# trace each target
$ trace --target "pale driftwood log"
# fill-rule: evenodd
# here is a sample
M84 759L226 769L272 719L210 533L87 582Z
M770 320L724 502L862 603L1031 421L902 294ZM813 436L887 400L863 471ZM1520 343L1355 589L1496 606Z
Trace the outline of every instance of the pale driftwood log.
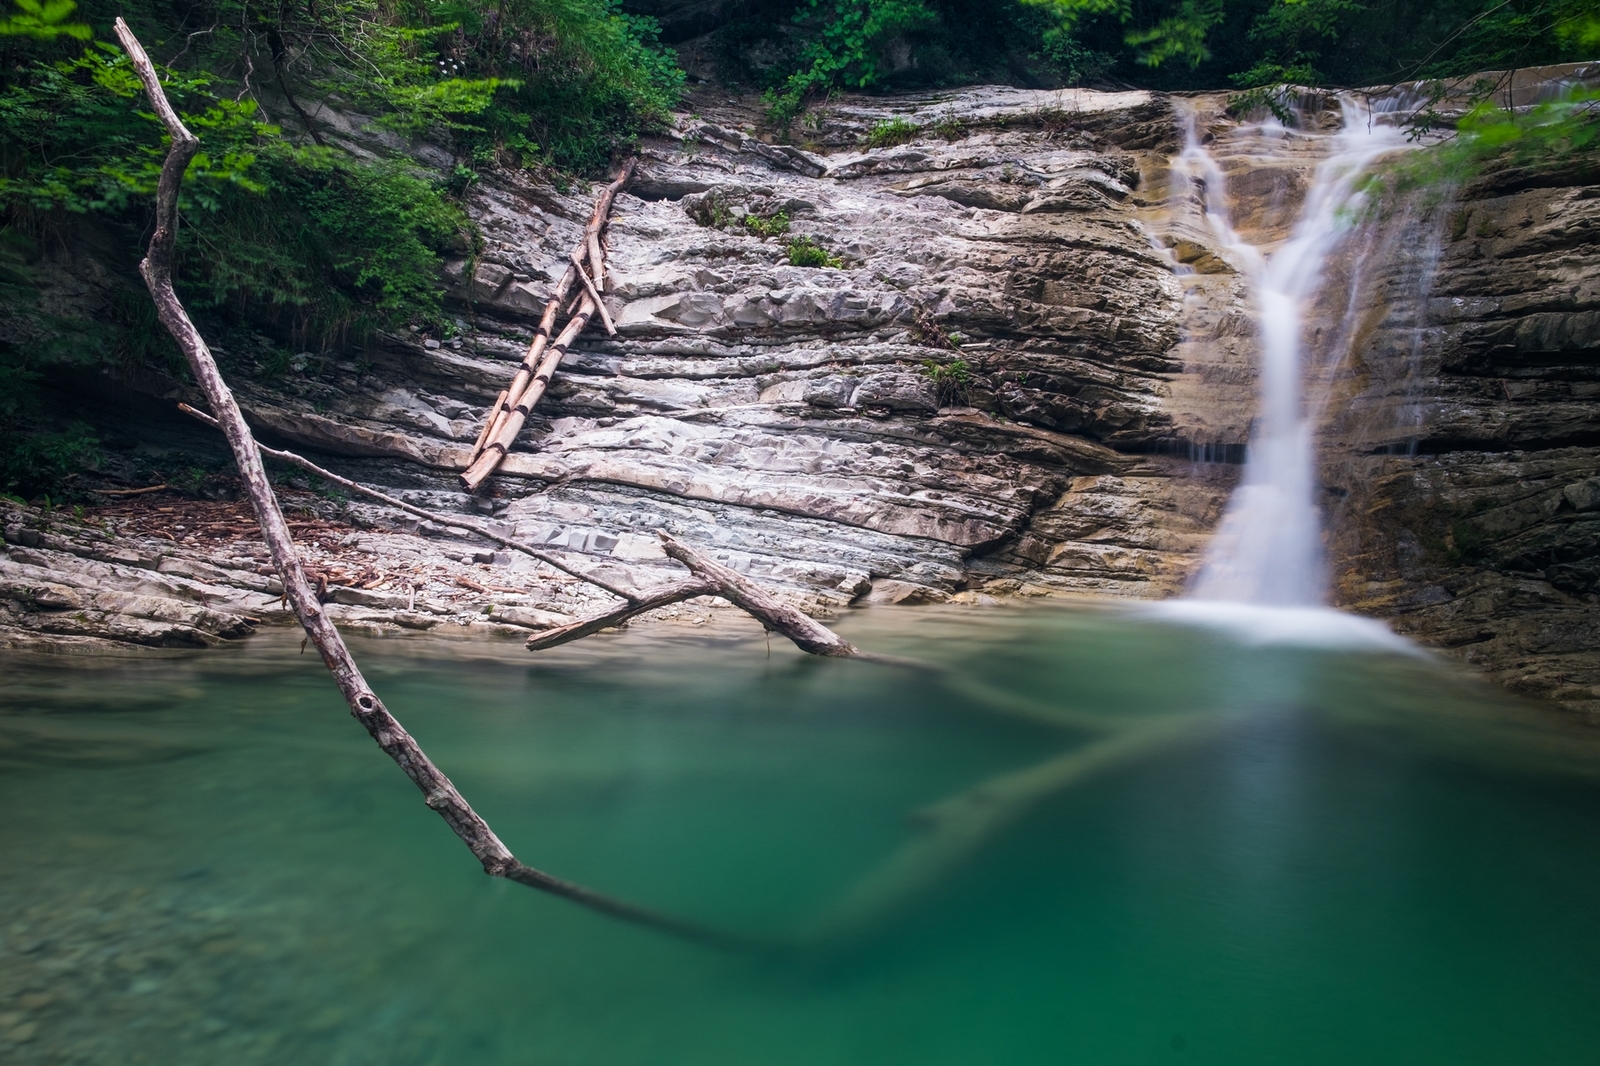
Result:
M260 453L291 464L334 484L437 524L469 532L531 557L575 578L595 586L630 603L641 599L638 590L617 585L572 566L560 558L517 539L504 536L474 521L430 511L332 472L295 453L261 445L257 442ZM215 418L186 404L179 403L179 410L214 428L222 428Z
M1130 728L1035 765L988 780L972 788L911 812L918 829L914 836L869 873L801 933L796 943L805 949L826 950L848 942L880 926L947 879L956 868L975 857L985 844L1047 798L1094 775L1146 758L1180 744L1205 741L1236 722L1231 716L1185 715Z
M174 291L171 279L178 221L178 199L184 172L200 146L169 103L148 54L120 16L113 26L172 141L161 170L156 195L156 227L140 269L153 298L160 320L177 342L227 438L291 606L330 671L353 716L417 786L427 803L468 847L487 873L552 893L608 915L698 941L722 945L743 945L740 937L621 901L524 865L505 846L382 703L366 681L308 581L276 497L268 481L257 444L210 351Z
M589 295L591 301L595 306L608 335L615 336L617 332L615 326L595 284L589 277L580 263L574 261L574 267L583 286Z
M716 596L727 600L761 622L766 631L779 633L807 653L824 657L861 659L885 664L927 668L926 664L865 653L810 617L778 599L752 581L663 532L659 532L666 554L689 568L693 580L647 592L638 602L620 606L599 616L539 633L527 640L529 650L546 650L621 624L645 611L703 596Z
M781 602L754 582L661 531L662 546L668 556L684 564L696 577L715 586L715 593L763 622L767 629L783 634L804 651L818 656L871 659L883 662L899 662L863 652L796 608Z
M696 578L688 581L662 586L648 590L637 600L614 608L604 614L540 632L529 638L526 645L529 650L543 650L562 645L625 623L634 617L647 611L703 596L717 595L718 589L713 582Z
M508 410L509 388L499 393L490 408L484 424L473 446L471 455L473 460L480 453L485 443L504 412Z
M495 437L510 411L512 402L516 400L536 372L553 330L560 303L576 278L576 269L569 264L547 304L534 337L510 386L502 394L503 398L489 412L484 430L480 435L468 462L469 468L480 457L487 442Z
M597 306L591 297L584 293L576 312L552 345L545 351L535 374L510 408L483 447L477 459L459 477L466 491L473 492L492 474L502 461L547 387L570 345L587 325Z
M534 338L510 387L505 407L495 409L489 417L490 429L481 438L469 460L468 469L476 479L466 487L472 492L493 471L521 428L521 422L508 434L504 431L512 409L521 405L524 393L531 387L545 363L544 354L553 334L556 318L574 282L579 278L583 257L589 255L598 286L604 275L599 235L609 217L610 209L616 195L632 177L637 160L630 159L598 197L590 218L574 249L568 268L551 293ZM488 463L486 471L479 472L485 448L495 440L502 444L499 457ZM615 332L597 294L594 299L611 333ZM579 293L569 314L576 309L583 293ZM543 385L537 394L542 397Z

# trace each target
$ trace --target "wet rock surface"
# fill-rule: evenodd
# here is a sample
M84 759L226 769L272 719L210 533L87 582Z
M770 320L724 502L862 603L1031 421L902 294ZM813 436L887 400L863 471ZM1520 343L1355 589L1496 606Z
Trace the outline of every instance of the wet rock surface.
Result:
M1397 628L1475 664L1519 692L1556 700L1600 718L1600 520L1592 487L1600 471L1600 206L1591 175L1553 165L1533 173L1520 169L1492 170L1427 215L1418 212L1412 251L1384 256L1371 286L1381 295L1352 352L1352 363L1327 433L1327 467L1339 598L1352 609L1393 619Z

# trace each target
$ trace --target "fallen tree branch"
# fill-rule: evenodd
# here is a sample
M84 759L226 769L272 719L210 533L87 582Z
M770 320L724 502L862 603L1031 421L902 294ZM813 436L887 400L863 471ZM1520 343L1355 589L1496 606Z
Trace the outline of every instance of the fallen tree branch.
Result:
M164 490L169 487L165 482L157 485L130 489L108 489L96 490L102 495L117 497L132 497L145 495Z
M712 587L713 592L760 620L768 630L781 633L804 651L818 656L873 659L884 662L894 661L863 652L796 608L781 602L757 584L661 531L663 547L668 556L684 564L699 579Z
M416 785L430 808L437 812L478 859L486 873L557 895L608 915L698 941L723 945L744 945L741 938L689 921L617 900L526 866L507 848L373 693L308 581L278 501L266 477L259 448L206 343L187 314L172 285L179 193L186 167L197 152L200 144L171 107L147 53L121 17L115 20L114 29L171 140L157 185L155 230L139 270L150 290L160 320L177 342L227 438L291 606L318 651L355 718Z
M660 587L648 591L634 602L619 606L604 614L541 632L530 638L526 645L529 650L543 650L561 645L624 623L644 612L702 596L719 594L715 583L697 578L689 581Z
M570 566L559 558L514 538L503 536L469 519L457 518L426 510L395 497L336 474L295 453L267 447L256 442L261 453L291 464L332 483L437 524L466 531L527 555L573 577L595 586L628 602L637 602L640 594L635 590L621 587ZM215 418L187 404L179 403L181 411L214 428L222 428Z
M574 568L558 558L514 538L503 536L471 520L438 514L341 476L293 452L269 448L256 442L259 452L291 464L332 483L440 525L467 531L529 556L617 596L626 602L603 615L539 633L527 643L531 651L554 647L621 624L646 611L708 594L727 599L760 621L768 631L780 633L808 653L820 656L858 658L889 664L931 668L926 664L880 656L860 651L814 619L773 597L756 583L661 532L665 552L689 568L695 579L644 591L616 585ZM217 419L186 404L179 405L181 411L214 428L221 428Z

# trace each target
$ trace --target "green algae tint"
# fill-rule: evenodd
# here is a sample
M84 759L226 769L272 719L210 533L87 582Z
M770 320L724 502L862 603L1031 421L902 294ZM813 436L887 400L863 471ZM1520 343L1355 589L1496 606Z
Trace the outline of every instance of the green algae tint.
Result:
M1600 734L1500 695L1427 658L1385 652L1249 646L1212 631L1095 610L862 611L839 626L857 644L946 664L944 676L803 657L734 623L707 633L657 629L605 636L537 657L503 645L404 640L357 643L355 651L393 710L524 861L611 893L774 941L769 954L721 954L610 921L516 885L490 880L344 710L318 662L286 632L197 657L139 665L8 662L0 716L0 1060L10 1063L596 1064L600 1066L1098 1064L1594 1063L1600 1047ZM1027 782L1029 768L1157 728L1168 734L1030 796L910 880L884 866L937 831L939 803L988 781Z

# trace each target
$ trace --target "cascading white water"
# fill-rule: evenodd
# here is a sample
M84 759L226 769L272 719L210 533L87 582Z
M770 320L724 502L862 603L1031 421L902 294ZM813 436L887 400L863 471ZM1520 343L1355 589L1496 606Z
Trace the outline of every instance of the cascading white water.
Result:
M1328 153L1316 168L1298 220L1289 238L1275 249L1253 245L1236 233L1228 210L1225 173L1198 138L1191 114L1179 163L1203 189L1205 213L1214 234L1249 283L1258 319L1261 349L1260 404L1241 485L1232 496L1189 595L1195 599L1279 607L1308 607L1323 604L1327 582L1321 539L1321 518L1315 495L1314 406L1306 401L1305 316L1322 284L1327 261L1357 217L1363 199L1362 178L1375 159L1405 145L1401 130L1381 122L1366 108L1349 99L1341 101L1343 125L1335 135L1292 132L1272 120L1254 130L1265 152L1295 140L1318 139L1328 142Z

